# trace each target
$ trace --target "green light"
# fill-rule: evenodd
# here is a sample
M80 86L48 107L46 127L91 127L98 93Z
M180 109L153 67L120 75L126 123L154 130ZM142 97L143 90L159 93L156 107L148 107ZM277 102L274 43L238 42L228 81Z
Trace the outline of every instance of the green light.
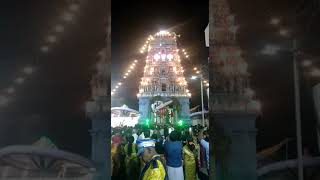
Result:
M149 126L149 119L146 119L146 125Z
M183 125L183 121L181 120L179 120L178 123L179 126L182 126Z

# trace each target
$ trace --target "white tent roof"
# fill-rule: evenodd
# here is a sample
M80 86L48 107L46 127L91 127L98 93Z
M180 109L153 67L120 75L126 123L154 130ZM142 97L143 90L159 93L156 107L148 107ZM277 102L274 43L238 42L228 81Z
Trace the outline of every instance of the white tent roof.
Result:
M139 114L139 112L135 110L130 108L126 105L124 105L120 107L113 107L112 106L111 111L119 110L120 111L127 111L132 113Z

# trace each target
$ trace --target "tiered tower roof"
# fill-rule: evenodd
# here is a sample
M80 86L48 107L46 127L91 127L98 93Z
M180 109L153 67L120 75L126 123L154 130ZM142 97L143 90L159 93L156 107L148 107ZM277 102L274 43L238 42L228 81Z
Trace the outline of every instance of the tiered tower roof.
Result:
M156 96L173 97L190 97L191 95L187 87L187 82L184 77L184 70L181 64L181 59L179 55L179 50L177 46L177 35L173 32L164 31L160 31L154 35L149 36L144 47L141 50L141 52L147 51L146 63L143 76L140 83L138 97L152 97Z

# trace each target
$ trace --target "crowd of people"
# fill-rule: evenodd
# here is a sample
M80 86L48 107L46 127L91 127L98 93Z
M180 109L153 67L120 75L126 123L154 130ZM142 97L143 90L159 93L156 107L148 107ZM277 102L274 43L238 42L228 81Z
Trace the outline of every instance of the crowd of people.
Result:
M112 163L112 180L123 180L127 179L134 180L158 180L162 179L167 180L202 180L209 179L209 136L207 132L207 127L202 127L201 125L179 128L152 129L137 125L134 127L118 127L112 129L112 143L111 155Z

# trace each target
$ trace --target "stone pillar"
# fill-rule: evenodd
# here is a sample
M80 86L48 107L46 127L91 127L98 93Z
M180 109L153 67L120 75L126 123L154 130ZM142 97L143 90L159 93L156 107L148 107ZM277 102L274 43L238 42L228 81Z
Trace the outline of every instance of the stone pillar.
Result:
M108 168L107 163L111 163L111 159L110 157L111 153L110 146L111 142L108 142L108 136L112 135L110 129L107 128L107 124L110 120L110 111L105 111L107 112L101 111L98 111L94 112L88 112L87 115L90 120L91 120L92 124L91 130L89 131L91 135L92 139L92 143L91 158L94 164L96 169L96 173L94 175L94 180L103 180L108 178L108 171L110 174L110 170L106 168Z
M140 97L139 100L139 114L140 112L139 124L142 124L145 119L148 118L151 107L150 100L150 98L146 97Z
M225 169L222 168L222 162L216 161L216 180L256 180L256 130L255 126L256 114L244 113L236 113L228 112L226 113L217 113L213 114L215 120L220 128L223 128L225 135L231 140L226 157L223 161Z

